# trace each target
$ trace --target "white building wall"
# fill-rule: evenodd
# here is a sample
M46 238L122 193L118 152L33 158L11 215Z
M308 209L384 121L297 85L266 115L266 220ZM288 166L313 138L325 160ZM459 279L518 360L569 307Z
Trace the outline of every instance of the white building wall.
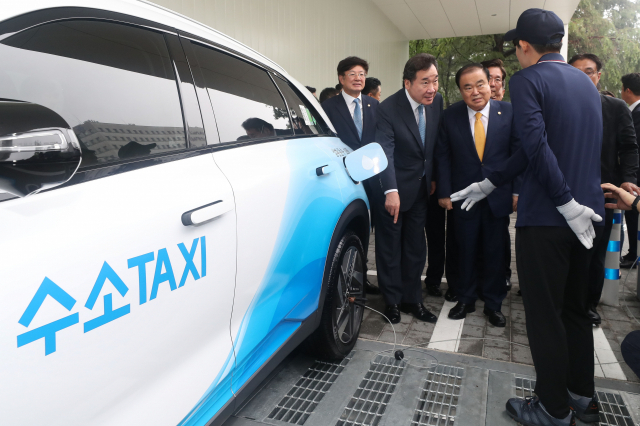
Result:
M247 45L273 60L304 85L314 86L317 90L317 97L323 88L337 84L336 65L342 59L353 54L366 59L370 65L369 75L381 79L383 86L383 98L395 92L401 87L402 70L408 58L408 40L371 0L154 0L155 3L201 22Z

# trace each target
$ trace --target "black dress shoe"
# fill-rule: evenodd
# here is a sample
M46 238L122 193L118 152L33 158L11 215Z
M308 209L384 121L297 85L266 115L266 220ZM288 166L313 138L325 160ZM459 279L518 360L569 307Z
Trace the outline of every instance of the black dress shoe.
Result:
M483 311L484 315L488 316L489 321L493 326L498 327L505 327L506 325L506 320L504 316L501 312L502 311L494 311L490 309L486 308L485 307Z
M400 306L400 311L404 313L410 313L417 319L421 321L432 323L437 323L437 317L433 314L421 303L414 304L412 303L402 303Z
M438 287L440 286L432 285L426 285L426 289L428 294L432 296L438 297L442 297L442 293L440 288Z
M521 290L518 290L518 292L516 294L521 297L522 295Z
M509 292L512 288L512 284L510 278L507 278L506 281L506 291Z
M373 295L378 294L381 292L379 288L370 283L368 279L366 279L365 286L365 293Z
M634 270L637 266L636 259L634 256L627 254L621 258L620 267L620 268L625 269L630 269L633 265Z
M444 297L446 301L452 302L456 302L458 299L457 295L453 292L451 288L449 288L445 294Z
M466 314L469 313L475 312L475 304L464 304L463 302L459 302L449 311L448 318L456 320L462 319L466 318Z
M595 306L589 306L587 313L589 318L591 321L593 325L600 325L601 323L601 318L599 314L597 313L596 308Z
M393 305L387 305L384 314L389 320L392 324L396 324L400 322L401 318L400 310L399 309L399 305L395 304Z

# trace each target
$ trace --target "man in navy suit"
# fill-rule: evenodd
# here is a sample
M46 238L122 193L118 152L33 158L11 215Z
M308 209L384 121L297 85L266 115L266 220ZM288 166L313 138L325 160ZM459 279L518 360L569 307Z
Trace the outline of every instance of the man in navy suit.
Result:
M376 121L376 112L379 102L375 99L361 93L364 88L369 66L366 60L352 56L340 61L337 68L338 78L342 88L341 93L324 101L321 105L333 124L341 140L352 149L356 150L361 147L375 141ZM371 204L372 196L371 181L363 181L363 186ZM380 290L366 280L366 292L370 294L379 294ZM375 225L375 211L371 208L372 224Z
M422 53L410 58L405 65L403 76L404 88L387 98L378 108L378 123L375 139L384 149L389 165L379 176L377 189L372 187L373 199L372 204L376 217L375 247L378 282L386 302L385 314L392 323L400 323L400 312L411 313L418 320L436 323L437 317L427 310L422 303L421 276L426 260L426 245L424 232L428 197L436 188L431 182L433 165L433 154L443 102L438 90L438 76L437 63L434 56Z
M361 93L365 86L365 82L369 66L366 60L353 56L344 59L339 62L337 69L339 81L342 86L342 92L338 95L323 101L322 106L335 128L341 140L354 150L375 141L376 120L376 112L379 102L375 99Z
M593 245L603 234L604 199L600 183L601 157L603 128L601 100L596 87L583 72L567 64L560 54L564 29L563 21L552 11L530 8L519 17L516 29L505 33L505 41L512 41L516 47L516 55L523 69L510 78L510 90L515 128L522 147L508 161L504 169L495 171L484 180L452 195L452 201L465 200L461 207L466 208L483 199L498 187L524 172L520 186L516 232L516 259L526 318L527 333L537 377L534 398L527 399L513 398L506 403L507 414L520 423L530 425L568 426L575 424L574 414L585 423L597 422L599 417L598 403L594 396L594 345L591 321L588 315L589 268L594 252Z
M638 144L640 145L640 73L632 73L625 75L621 78L622 84L621 99L626 102L631 111ZM629 243L629 251L627 255L622 258L620 267L626 269L634 267L638 255L637 251L638 219L638 211L625 211L625 219L627 224L627 228Z
M456 75L456 82L464 100L451 106L444 112L436 149L436 159L438 166L437 192L440 206L452 210L451 194L465 188L474 182L482 180L498 167L502 166L518 148L518 140L512 127L513 110L509 103L490 99L489 71L478 63L472 63L461 68ZM477 257L480 251L484 260L482 267L484 281L482 290L485 302L484 314L488 316L490 323L497 327L505 327L506 321L500 307L506 295L506 287L504 283L505 237L509 215L513 210L513 185L509 182L495 190L486 198L467 211L457 208L453 210L460 276L457 288L458 304L449 311L449 319L464 319L467 313L474 312L478 285Z

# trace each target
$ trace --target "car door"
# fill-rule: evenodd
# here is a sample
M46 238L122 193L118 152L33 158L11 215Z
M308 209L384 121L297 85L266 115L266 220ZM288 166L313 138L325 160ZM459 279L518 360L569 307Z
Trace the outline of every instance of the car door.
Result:
M0 344L0 411L3 424L20 425L174 425L192 418L203 404L214 411L232 399L228 361L232 346L229 331L236 271L236 217L232 188L215 163L206 142L203 126L196 113L188 118L180 103L196 97L183 92L194 88L176 80L176 63L169 53L163 33L120 23L78 19L43 24L4 38L0 41L0 71L12 93L0 93L0 97L39 104L58 113L75 132L83 153L81 168L67 185L23 198L0 196Z
M238 251L236 285L231 331L237 363L234 368L233 389L236 393L292 334L310 314L317 310L326 255L333 230L344 208L340 187L335 172L342 166L340 156L327 153L318 142L329 130L320 117L313 116L307 103L297 96L283 96L274 81L276 77L258 65L195 41L191 44L215 113L222 147L214 152L214 159L234 188L238 229ZM281 81L286 90L293 91L285 81Z

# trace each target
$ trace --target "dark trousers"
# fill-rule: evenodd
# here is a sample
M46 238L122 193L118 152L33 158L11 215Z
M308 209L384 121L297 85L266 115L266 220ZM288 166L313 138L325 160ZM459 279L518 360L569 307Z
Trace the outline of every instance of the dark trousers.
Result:
M636 330L631 332L626 336L621 345L621 353L624 359L627 364L633 371L637 376L640 376L640 330Z
M511 259L512 255L511 250L511 239L509 231L510 221L510 216L507 216L507 220L505 222L506 226L506 230L504 240L505 248L504 252L505 256L504 263L505 261L505 277L508 281L512 276L511 263ZM483 295L482 291L484 279L484 266L485 264L483 255L481 251L479 253L477 265L478 275L478 294ZM505 281L505 290L506 288L506 279Z
M627 228L627 233L629 241L629 249L628 256L633 258L637 258L637 251L638 229L638 212L634 210L624 211Z
M600 238L594 246L593 251L594 251L593 258L589 266L589 273L588 277L589 283L589 294L588 303L593 306L597 305L601 297L604 282L605 272L605 259L609 240L613 223L613 219L614 211L610 209L605 209L604 228L602 238Z
M424 231L427 213L427 196L426 187L423 180L419 194L412 206L408 210L400 212L396 225L393 221L393 217L384 208L385 195L380 191L374 191L374 200L376 211L375 251L378 283L387 304L414 303L422 303L422 288L421 277L426 261L426 243ZM402 208L402 196L400 202Z
M589 264L593 258L594 250L587 250L569 227L518 227L516 231L516 246L517 268L525 311L527 332L537 377L535 392L549 413L556 418L566 417L569 413L567 401L567 389L581 396L592 396L594 392L594 346L591 322L587 314L589 288L588 283ZM596 227L596 245L603 234L603 227Z
M479 281L478 259L480 251L484 260L482 267L482 291L485 301L485 306L489 309L499 311L506 295L504 259L505 241L504 233L507 232L507 217L498 218L494 216L486 199L479 202L468 212L461 209L458 202L453 209L455 220L455 236L458 252L460 276L457 292L460 302L467 304L474 304L478 297L477 293L480 282Z
M446 276L449 289L455 291L457 276L457 251L453 229L453 212L445 209L439 206L437 198L433 195L429 200L427 206L427 214L428 220L425 226L427 241L428 265L425 282L426 286L433 286L440 287L441 281L446 268Z

